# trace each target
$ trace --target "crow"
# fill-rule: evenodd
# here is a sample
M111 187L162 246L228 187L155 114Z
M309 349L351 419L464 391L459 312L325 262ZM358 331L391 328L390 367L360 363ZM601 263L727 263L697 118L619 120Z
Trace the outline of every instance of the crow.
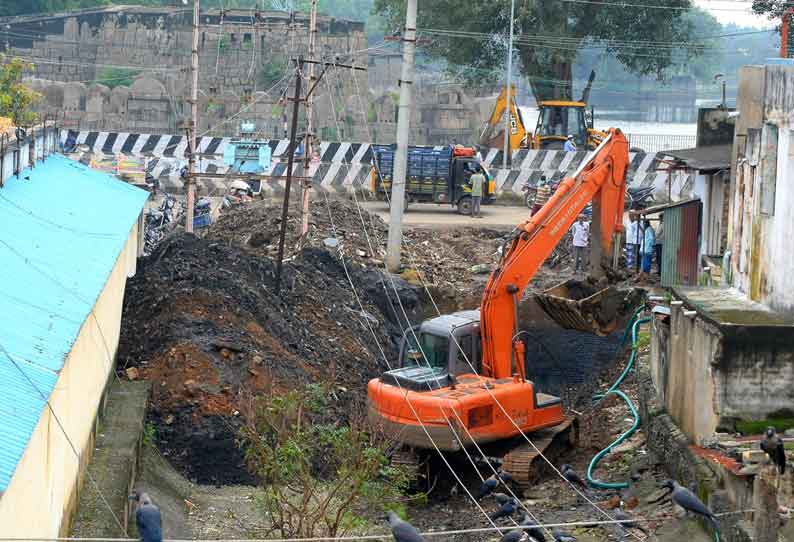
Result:
M526 534L524 530L520 529L514 529L509 531L499 539L499 542L519 542L523 539Z
M563 464L560 470L561 474L570 482L583 488L587 488L586 484L580 476L573 470L571 466L567 464Z
M719 535L719 526L713 513L692 491L679 485L675 480L667 480L662 482L660 486L670 490L669 495L673 503L678 505L686 511L702 516L708 520L717 534Z
M480 487L479 493L476 497L477 500L480 500L486 496L492 493L498 486L500 482L499 478L494 474L485 480Z
M780 474L785 474L786 458L784 444L781 438L777 435L774 427L767 427L765 438L760 443L761 449L766 453L777 467Z
M162 542L162 525L161 514L159 508L153 504L147 493L135 490L137 491L128 498L137 503L137 508L135 516L136 523L142 542Z
M492 521L504 517L510 517L515 513L519 506L518 502L515 498L509 497L500 493L498 493L493 496L501 506L498 510L489 516Z
M649 537L649 532L641 525L635 521L627 521L619 524L624 531L626 531L631 528L639 530ZM632 520L633 518L628 514L622 510L618 509L614 512L613 516L615 520Z
M553 538L554 536L555 541L560 542L576 542L576 537L567 533L562 532L558 529L555 528L552 532Z
M546 539L540 527L538 527L537 523L530 518L525 512L519 523L522 528L527 532L532 540L536 542L546 542Z
M388 514L388 521L391 527L393 536L396 542L426 542L415 527L406 521L402 520L398 515L391 510Z

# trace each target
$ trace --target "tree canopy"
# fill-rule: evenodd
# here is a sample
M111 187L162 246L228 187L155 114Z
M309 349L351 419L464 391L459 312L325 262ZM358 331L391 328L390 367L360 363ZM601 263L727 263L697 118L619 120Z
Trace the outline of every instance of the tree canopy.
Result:
M628 6L607 0L518 0L516 4L514 42L516 69L527 77L537 99L574 99L572 85L572 66L580 51L592 49L599 49L615 56L621 64L634 73L661 77L672 64L686 60L697 54L699 47L689 42L692 26L683 16L691 6L691 0L648 0ZM469 68L481 77L487 73L500 78L505 66L510 4L504 1L472 0L463 6L456 0L425 0L419 4L418 23L420 36L432 39L429 50L445 59L452 68L462 69ZM405 0L375 0L375 10L395 29L402 29L405 13Z
M13 59L9 62L5 62L5 58L0 54L0 117L9 117L16 126L29 126L35 122L35 114L30 108L41 98L38 94L21 83L21 78L27 64L18 59Z

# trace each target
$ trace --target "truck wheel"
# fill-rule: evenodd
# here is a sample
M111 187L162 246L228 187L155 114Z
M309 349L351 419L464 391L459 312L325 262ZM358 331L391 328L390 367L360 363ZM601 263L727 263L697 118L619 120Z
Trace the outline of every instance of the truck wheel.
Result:
M465 196L458 200L457 205L457 212L464 215L471 215L472 209L472 200L470 196Z

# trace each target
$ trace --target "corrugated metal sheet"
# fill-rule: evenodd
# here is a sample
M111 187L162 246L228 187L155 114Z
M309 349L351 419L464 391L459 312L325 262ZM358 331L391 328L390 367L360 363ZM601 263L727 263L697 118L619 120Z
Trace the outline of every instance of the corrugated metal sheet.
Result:
M148 197L146 192L61 156L54 155L22 172L19 178L11 177L0 192L0 350L0 491L6 489L46 403L11 360L9 355L47 398L54 388L60 371L82 326L103 288Z
M696 200L679 206L669 208L664 211L664 236L662 272L662 286L668 287L680 285L697 285L699 276L699 257L701 213L701 202Z

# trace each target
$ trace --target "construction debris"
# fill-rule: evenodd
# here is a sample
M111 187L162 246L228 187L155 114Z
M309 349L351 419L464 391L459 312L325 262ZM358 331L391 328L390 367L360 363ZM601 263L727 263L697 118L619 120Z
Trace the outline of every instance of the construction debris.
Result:
M121 373L129 377L139 375L153 384L151 421L156 425L160 448L177 467L183 467L189 477L210 483L251 482L235 442L239 420L235 416L242 403L258 393L289 389L315 383L323 383L334 400L326 415L333 421L344 420L352 412L361 411L367 381L386 368L380 349L391 359L396 359L395 347L405 325L396 299L412 319L420 306L416 288L397 278L389 279L387 288L381 272L348 262L348 270L364 309L353 295L339 256L326 250L307 247L295 254L284 269L282 298L273 293L275 265L270 259L258 257L225 243L181 233L163 243L151 257L143 261L136 277L128 282L119 355Z

